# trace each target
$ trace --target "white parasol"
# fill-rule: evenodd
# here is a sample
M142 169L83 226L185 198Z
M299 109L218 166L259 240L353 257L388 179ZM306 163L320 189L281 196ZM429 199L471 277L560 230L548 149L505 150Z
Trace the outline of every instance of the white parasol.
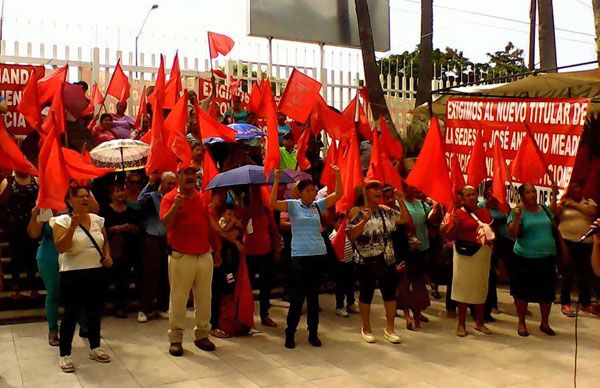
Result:
M144 167L150 149L149 145L141 141L128 139L117 139L102 143L90 151L90 155L95 165L99 167L112 168L119 169L123 171L135 170Z

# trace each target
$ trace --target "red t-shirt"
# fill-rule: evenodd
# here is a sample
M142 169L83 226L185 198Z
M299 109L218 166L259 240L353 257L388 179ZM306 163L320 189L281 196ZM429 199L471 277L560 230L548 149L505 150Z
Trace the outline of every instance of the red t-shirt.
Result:
M457 239L478 244L477 235L478 223L471 215L461 208L455 211L459 219L459 223L457 235ZM491 224L493 220L489 210L485 208L477 208L474 212L475 215L481 222Z
M167 239L172 249L178 252L186 254L194 254L198 255L208 253L212 251L209 241L209 235L210 231L208 205L205 199L200 192L196 191L191 199L184 198L182 206L176 214L174 225L167 229ZM160 208L160 218L162 219L171 208L178 193L177 187L163 197Z

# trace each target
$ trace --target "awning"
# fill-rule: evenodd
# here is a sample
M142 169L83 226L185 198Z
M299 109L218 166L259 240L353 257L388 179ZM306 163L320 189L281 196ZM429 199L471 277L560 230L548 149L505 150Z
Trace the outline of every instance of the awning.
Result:
M588 98L592 100L591 107L588 111L588 115L600 113L600 69L558 73L538 73L509 83L460 87L454 88L444 91L444 94L433 100L432 107L433 114L441 118L445 117L446 111L446 104L449 98L458 96L469 97L479 97L500 98L504 97L527 98ZM429 115L427 104L423 104L412 111L416 115Z

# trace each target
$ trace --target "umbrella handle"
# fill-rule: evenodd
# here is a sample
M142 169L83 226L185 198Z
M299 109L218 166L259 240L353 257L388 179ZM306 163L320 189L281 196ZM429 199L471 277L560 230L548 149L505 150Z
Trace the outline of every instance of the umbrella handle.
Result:
M124 173L125 169L124 158L123 151L123 147L120 147L121 160L122 170Z

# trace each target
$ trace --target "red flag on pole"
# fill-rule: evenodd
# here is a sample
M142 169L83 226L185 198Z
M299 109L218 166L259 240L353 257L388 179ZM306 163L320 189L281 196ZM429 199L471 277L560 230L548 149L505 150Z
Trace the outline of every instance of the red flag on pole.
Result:
M103 104L104 100L104 96L102 94L96 82L94 82L91 93L90 98L90 102L88 106L82 111L81 116L86 116L93 115L96 106ZM145 91L145 86L144 89Z
M324 127L328 134L335 140L349 139L351 137L351 133L354 129L353 121L349 120L341 114L337 113L328 106L323 97L319 95L319 116Z
M519 148L517 154L510 165L510 173L513 178L523 183L528 183L537 184L544 176L548 172L548 168L542 153L537 144L531 132L527 126L525 129L525 135Z
M393 159L398 160L403 160L403 152L404 152L402 143L398 140L392 137L390 130L384 118L380 116L379 120L380 128L381 129L380 142L382 152L386 154Z
M146 175L158 172L159 174L166 171L176 171L178 161L176 156L172 151L168 145L168 136L169 134L164 125L164 119L162 114L165 92L165 82L164 59L161 55L158 73L154 91L154 95L155 105L154 104L155 113L152 118L152 135L149 153L146 164Z
M59 89L62 90L62 85L66 80L67 75L68 71L68 65L65 65L47 76L39 80L37 85L38 91L39 105L42 106L52 101L54 96L58 91Z
M147 109L146 90L146 86L145 84L140 98L140 102L138 111L134 124L134 128L136 129L140 129L142 124L143 117L147 114Z
M6 129L4 120L0 118L0 169L12 171L14 170L32 175L37 175L37 171L31 162L29 162L20 150L16 142L11 138Z
M398 190L402 190L402 184L403 180L398 171L392 163L390 159L383 153L381 162L382 164L382 170L384 178L384 182L389 185Z
M169 109L173 109L178 100L183 89L181 79L181 74L179 62L178 57L178 52L176 52L171 70L169 80L166 84L165 95L165 101L164 108Z
M29 80L23 92L21 100L16 109L23 114L25 119L34 129L38 130L40 129L41 115L41 108L38 95L38 77L37 73L34 69L30 75Z
M382 155L380 147L379 136L375 133L372 137L372 146L369 166L368 169L367 176L365 177L365 181L373 180L384 181L384 177L382 159Z
M267 127L266 151L264 161L264 174L268 177L271 171L279 168L280 164L280 155L276 106L272 94L271 87L266 87L263 96L263 101L261 105L265 107Z
M195 107L198 122L201 129L202 140L213 137L219 137L226 142L235 142L235 131L231 128L221 123L209 114L198 107L198 108Z
M110 95L118 99L120 103L126 102L130 95L130 86L128 78L123 71L121 65L119 57L110 81L106 91L106 95Z
M467 182L468 184L477 188L484 179L488 177L487 171L485 151L484 147L483 130L479 129L477 136L476 141L471 152L469 161L467 167Z
M278 110L294 120L305 123L317 101L321 87L321 83L314 79L295 69L293 69L292 73L287 83L279 104Z
M249 100L247 107L248 111L253 112L259 116L264 118L264 114L261 110L261 104L263 100L262 96L266 87L270 87L270 82L264 79L260 79L257 83L254 84L250 93Z
M219 172L219 171L215 162L211 155L209 150L205 150L204 154L203 165L202 188L202 190L206 190L206 188L209 183Z
M455 197L457 195L458 191L465 187L466 185L465 179L456 154L452 154L451 159L450 157L451 169L452 193Z
M188 115L187 107L188 103L188 95L186 90L176 103L174 108L166 119L164 124L169 134L169 138L168 143L172 151L181 162L181 165L188 166L192 158L192 151L190 146L185 137L185 130L187 125Z
M41 127L43 134L49 134L52 129L56 130L56 135L60 136L66 132L65 115L62 92L62 84L58 91L54 95L48 116L46 118Z
M335 141L333 141L330 146L327 152L326 158L324 162L324 167L323 171L321 175L320 183L327 188L328 193L334 192L335 186L335 175L331 167L333 164L337 163L337 159L338 149Z
M229 37L225 35L212 32L208 31L208 38L210 54L211 59L217 58L219 54L223 55L227 55L231 50L235 44L233 40Z
M348 144L344 158L345 164L341 171L343 171L342 176L344 194L336 204L336 212L344 214L354 206L355 194L355 189L363 184L364 179L361 166L360 159L359 143L355 131L351 131L351 140Z
M442 137L437 117L432 117L430 121L430 126L418 158L411 172L406 181L409 185L414 186L433 199L444 205L449 209L453 208L453 203L452 186L446 161Z
M305 171L311 167L311 164L306 155L311 134L309 129L304 128L298 140L297 155L297 160L298 166L301 171Z
M363 138L367 140L372 140L373 134L367 117L363 106L359 100L359 93L356 94L341 114L349 121L354 123L357 122L358 131ZM358 117L356 117L357 109L358 111Z

